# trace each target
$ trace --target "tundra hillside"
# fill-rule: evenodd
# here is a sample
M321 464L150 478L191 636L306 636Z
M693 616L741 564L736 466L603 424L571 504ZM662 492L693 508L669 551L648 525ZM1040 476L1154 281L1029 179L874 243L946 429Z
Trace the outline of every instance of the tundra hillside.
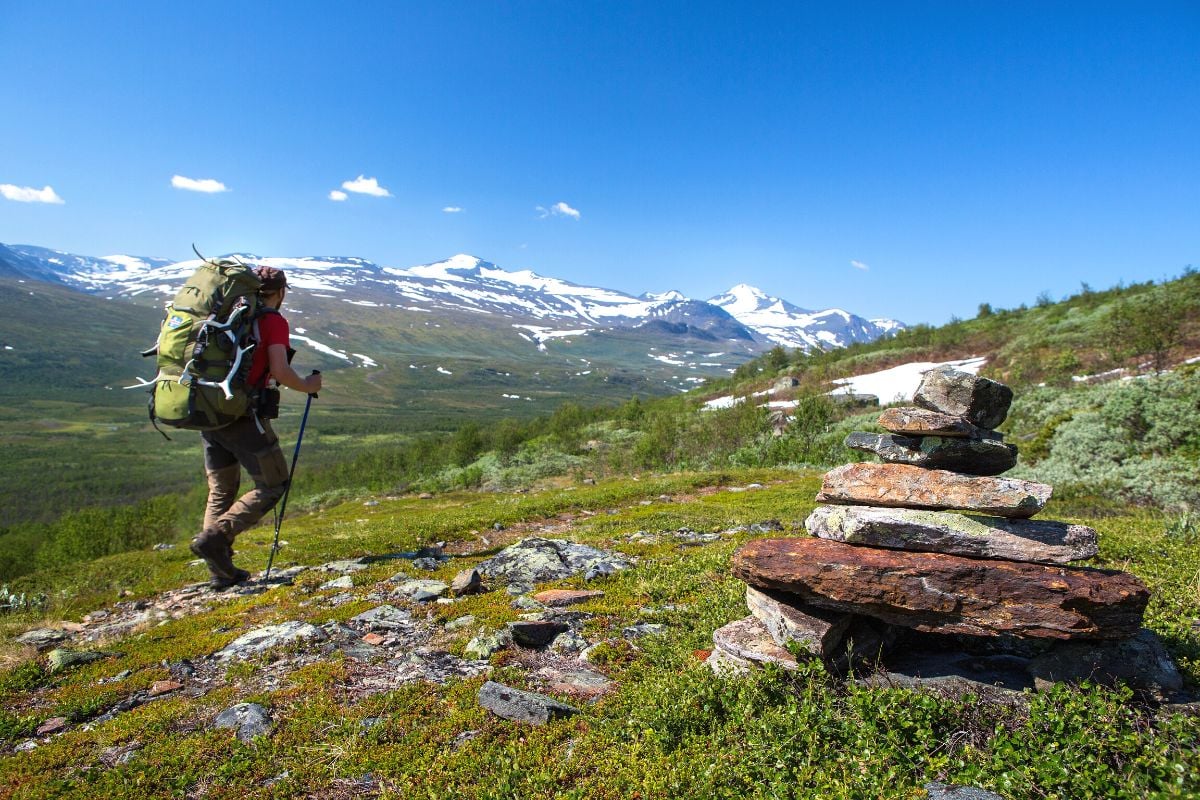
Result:
M4 626L6 667L0 673L3 795L14 797L613 797L921 797L929 781L979 786L1007 797L1191 797L1200 783L1200 717L1187 699L1200 683L1200 526L1195 515L1200 392L1193 359L1199 351L1197 275L1170 282L1082 295L909 333L869 346L809 355L773 351L698 392L592 408L568 402L543 418L467 422L450 432L380 434L364 449L343 448L332 433L297 484L278 563L290 580L245 593L214 595L189 586L204 575L181 546L199 518L201 495L166 496L123 509L115 503L7 528L2 540L13 552ZM1100 551L1087 565L1131 571L1153 591L1145 624L1160 637L1186 679L1182 696L1163 702L1088 683L985 699L975 692L864 685L810 661L793 673L770 668L741 677L720 677L704 664L715 630L745 614L744 585L729 572L732 552L755 537L802 535L823 467L862 457L841 445L849 430L871 430L878 413L828 398L828 380L910 363L988 356L983 370L1018 387L1017 402L1001 430L1021 451L1021 473L1057 485L1046 515L1097 529ZM497 574L476 590L435 600L462 572L481 568L512 545L537 539L595 548L591 569L521 587ZM532 728L498 717L480 703L488 680L545 694L578 712ZM552 589L590 591L562 617L555 649L487 644L542 625ZM1129 352L1129 325L1149 325L1141 307L1167 296L1189 298L1173 317L1161 359L1146 342ZM238 540L240 557L265 563L272 531L263 526ZM1072 380L1119 369L1136 380ZM766 400L787 401L792 419L783 425ZM235 735L216 722L236 707ZM706 409L705 401L723 397L745 399ZM1050 370L1070 352L1078 366Z

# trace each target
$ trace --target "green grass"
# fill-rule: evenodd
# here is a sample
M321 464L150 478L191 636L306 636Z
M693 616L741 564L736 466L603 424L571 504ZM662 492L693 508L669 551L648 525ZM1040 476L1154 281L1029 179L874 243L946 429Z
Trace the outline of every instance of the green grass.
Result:
M430 500L386 499L369 508L358 500L289 519L283 560L305 563L414 547L437 539L474 542L496 522L509 526L574 515L569 538L637 556L637 567L593 584L607 593L589 604L588 638L602 638L635 621L665 622L669 633L610 650L604 667L620 688L578 716L536 729L493 718L476 704L479 679L439 686L413 685L362 700L344 694L347 664L337 659L304 667L275 692L255 693L252 676L273 657L229 669L226 684L193 701L168 697L89 730L75 729L32 752L0 756L4 797L164 797L265 798L308 794L336 796L349 781L370 772L386 797L541 798L713 797L917 798L921 784L933 779L988 787L1011 798L1164 798L1193 796L1200 779L1200 719L1156 714L1117 690L1063 687L1007 706L908 690L855 688L813 666L794 676L770 670L740 680L715 678L692 652L710 647L713 629L745 614L742 585L729 575L729 558L749 533L698 548L627 543L633 531L716 530L775 518L793 535L814 503L818 472L732 471L569 484L518 494L449 493ZM290 619L345 619L371 605L357 602L334 609L308 606L318 575L284 588L235 601L106 646L122 655L52 677L26 662L0 672L0 735L12 743L28 735L31 725L55 713L81 719L166 675L162 661L209 654L252 626ZM1146 623L1161 635L1193 687L1200 681L1200 636L1191 623L1200 615L1200 554L1187 537L1167 534L1165 517L1150 511L1125 511L1101 518L1086 517L1090 503L1053 501L1045 516L1087 522L1102 533L1097 566L1125 568L1145 579L1154 591ZM69 619L114 599L126 585L139 597L201 577L179 550L127 553L26 578L61 587L50 615ZM246 745L206 726L218 710L250 697L271 707L279 725L273 737ZM442 621L469 613L494 628L518 616L501 590L431 609ZM259 528L239 540L239 562L264 561L269 531ZM142 747L128 764L109 769L99 761L105 749L135 741ZM498 654L494 679L525 687L524 673ZM387 577L398 565L383 563L354 575L358 588ZM433 573L444 580L488 554L482 551ZM9 636L36 620L29 614L9 619ZM133 672L119 684L97 682L122 670ZM752 482L765 487L740 493L720 489ZM381 726L367 730L359 722L382 716ZM462 631L450 649L460 648L471 631Z

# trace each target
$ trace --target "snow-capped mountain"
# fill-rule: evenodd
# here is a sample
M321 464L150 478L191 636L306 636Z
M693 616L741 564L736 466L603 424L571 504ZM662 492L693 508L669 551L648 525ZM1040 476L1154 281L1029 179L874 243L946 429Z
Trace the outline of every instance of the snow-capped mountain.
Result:
M770 296L755 287L745 284L738 284L725 293L709 299L708 303L723 309L740 322L775 344L804 350L842 347L855 342L868 342L905 328L904 324L896 320L886 318L869 320L836 308L819 311L811 311L800 308L782 299Z
M543 348L547 339L618 330L730 343L743 352L756 352L777 344L805 349L835 347L879 337L904 326L893 320L866 320L838 309L810 312L743 284L708 302L690 299L675 291L637 296L598 287L585 286L523 270L511 272L474 256L460 254L444 261L404 269L381 266L360 258L309 257L287 258L239 254L245 261L285 269L291 285L311 296L337 300L360 307L471 314L495 319ZM0 269L15 261L10 273L23 277L61 282L89 293L106 296L169 298L200 263L198 259L185 261L117 255L95 258L30 246L0 246Z

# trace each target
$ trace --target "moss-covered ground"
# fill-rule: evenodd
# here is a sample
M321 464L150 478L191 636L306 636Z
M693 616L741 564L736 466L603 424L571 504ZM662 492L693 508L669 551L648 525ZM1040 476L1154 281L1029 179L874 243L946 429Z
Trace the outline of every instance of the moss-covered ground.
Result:
M521 535L551 535L635 555L635 568L587 584L606 593L580 608L595 615L585 630L588 640L615 639L595 660L618 687L592 705L567 696L583 713L536 729L499 719L475 701L482 679L411 685L370 697L348 690L348 662L336 656L297 669L276 689L264 690L254 677L282 652L233 665L199 698L168 695L102 723L87 722L122 699L169 676L166 663L206 656L254 626L287 620L342 621L374 605L362 599L334 607L317 601L335 592L317 588L328 576L302 573L295 584L212 606L208 611L161 623L99 647L120 655L50 676L41 656L12 642L12 636L47 621L26 614L6 617L0 688L0 798L147 798L168 797L251 798L380 796L390 798L916 798L930 779L987 787L1007 798L1194 798L1200 790L1200 717L1136 704L1126 691L1061 687L1002 706L930 692L853 686L812 665L793 675L769 669L743 678L717 678L701 661L715 628L744 615L743 586L729 575L730 554L753 533L739 532L707 545L683 547L665 536L656 544L628 541L634 531L721 531L774 518L795 535L812 507L820 473L757 470L604 480L593 486L560 481L521 493L450 493L431 498L364 498L287 519L279 563L318 564L332 559L390 553L445 540L454 558L431 576L447 580ZM1193 689L1200 683L1200 556L1195 540L1166 534L1161 516L1074 500L1052 505L1043 516L1085 522L1102 533L1098 566L1130 570L1154 589L1146 624L1162 637ZM204 577L184 546L169 550L131 552L30 577L59 587L41 615L65 621L124 599L146 598ZM273 735L246 744L209 725L219 711L240 700L270 707L277 725ZM492 628L519 617L500 588L453 604L426 607L441 622L469 614ZM238 539L239 563L264 563L273 531L265 525ZM12 752L47 717L71 719L67 733L45 739L31 752ZM493 657L493 679L521 688L531 685L519 664L502 652ZM620 627L639 621L666 623L666 633L621 644ZM352 576L356 589L384 580L399 567L395 561L378 563ZM124 764L111 756L137 743ZM446 646L460 652L469 631Z

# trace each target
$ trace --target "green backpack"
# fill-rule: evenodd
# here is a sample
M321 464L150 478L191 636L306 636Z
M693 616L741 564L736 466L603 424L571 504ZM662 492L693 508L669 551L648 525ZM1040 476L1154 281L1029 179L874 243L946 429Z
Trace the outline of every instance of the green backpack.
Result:
M157 426L157 421L176 428L205 431L223 427L253 412L258 391L246 384L254 347L255 321L261 312L259 294L261 282L250 267L235 258L202 259L202 263L167 307L156 345L142 355L157 357L158 373L150 383L150 419Z

